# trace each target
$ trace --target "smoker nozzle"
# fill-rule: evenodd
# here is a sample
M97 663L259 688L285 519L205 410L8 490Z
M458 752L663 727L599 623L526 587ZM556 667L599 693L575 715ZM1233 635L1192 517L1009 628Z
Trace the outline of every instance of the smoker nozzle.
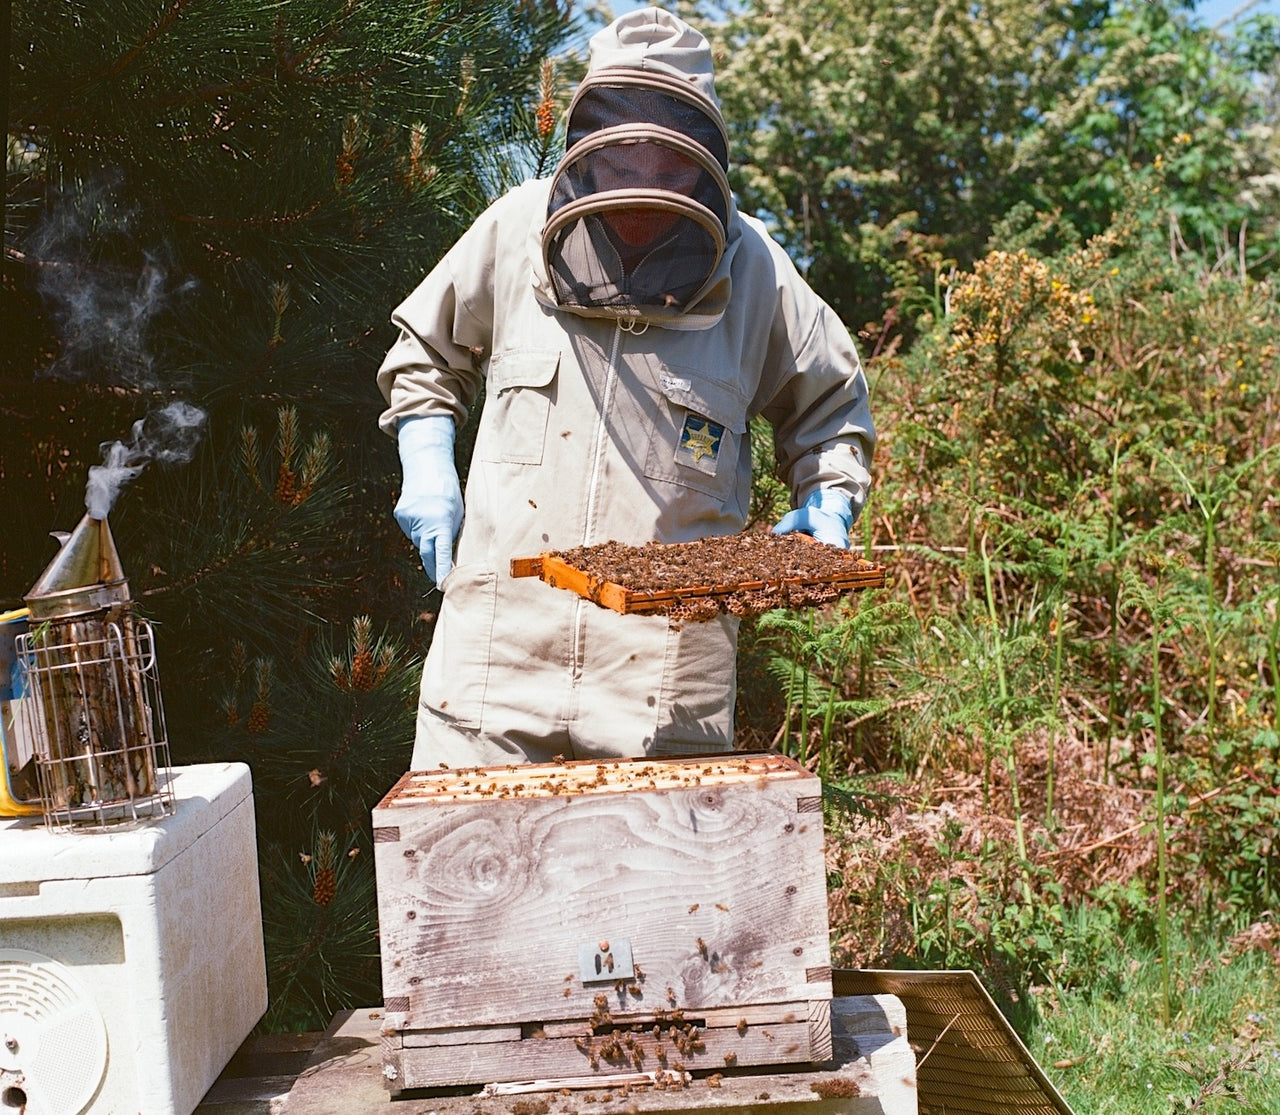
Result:
M62 544L58 552L24 598L34 622L78 614L128 602L130 598L127 580L106 518L96 519L86 514Z

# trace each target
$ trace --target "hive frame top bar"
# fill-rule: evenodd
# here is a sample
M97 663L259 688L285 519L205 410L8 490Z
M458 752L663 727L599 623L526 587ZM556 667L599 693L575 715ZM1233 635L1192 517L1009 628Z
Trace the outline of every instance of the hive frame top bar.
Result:
M436 801L474 801L517 798L521 799L650 790L662 791L710 788L769 778L814 778L810 771L784 755L743 752L715 756L639 759L575 760L558 763L406 772L379 805L379 809Z

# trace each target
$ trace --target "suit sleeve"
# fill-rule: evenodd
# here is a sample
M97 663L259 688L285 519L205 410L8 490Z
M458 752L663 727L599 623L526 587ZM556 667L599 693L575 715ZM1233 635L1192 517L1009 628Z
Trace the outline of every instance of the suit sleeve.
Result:
M839 489L850 497L856 516L864 505L870 488L870 470L876 439L866 379L851 336L836 314L815 294L776 245L770 245L779 282L764 383L768 385L768 400L760 410L774 428L775 449L782 474L790 488L793 506L800 507L813 492L822 488Z
M492 343L495 254L501 199L482 215L408 297L393 311L391 319L400 332L377 372L377 383L387 404L379 419L380 428L394 436L400 418L447 413L461 426L483 383L479 362L488 355Z

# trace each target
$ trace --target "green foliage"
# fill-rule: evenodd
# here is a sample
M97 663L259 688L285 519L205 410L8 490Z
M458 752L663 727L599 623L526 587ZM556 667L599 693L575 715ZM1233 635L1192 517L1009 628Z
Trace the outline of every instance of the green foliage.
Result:
M313 828L305 839L306 850L274 843L260 849L260 885L264 896L263 927L267 956L269 1007L262 1026L269 1030L300 1030L315 1026L318 1019L330 1019L338 1011L374 1001L367 998L380 984L374 866L368 843L351 836L341 838L331 830Z
M803 764L816 757L818 773L825 779L839 776L843 767L836 765L835 747L841 743L842 764L856 759L856 727L887 709L886 699L844 695L849 685L848 672L876 643L891 637L904 626L905 610L893 604L854 608L843 600L829 620L810 611L800 614L777 609L760 616L757 627L773 647L768 666L783 687L786 713L774 745Z
M742 207L767 219L819 292L855 327L911 334L922 301L940 301L938 281L953 261L970 268L988 244L1017 250L994 232L1015 212L1057 213L1057 247L1101 233L1123 206L1123 193L1134 172L1146 169L1158 179L1171 200L1160 208L1163 218L1177 221L1188 243L1214 257L1226 230L1251 229L1250 259L1265 269L1277 235L1274 176L1277 165L1273 107L1277 36L1274 21L1249 21L1226 37L1190 23L1184 5L1164 2L1037 4L1011 0L974 6L956 2L847 4L832 0L758 0L726 7L723 18L704 25L717 45L718 87L730 125L734 182Z
M1091 980L1073 987L1048 985L1034 993L1041 1017L1027 1035L1028 1045L1076 1112L1086 1115L1123 1112L1127 1115L1164 1115L1188 1111L1229 1111L1265 1115L1273 1110L1279 1057L1273 1021L1280 1009L1280 987L1274 979L1275 947L1266 925L1256 924L1236 934L1224 949L1189 934L1175 933L1168 955L1172 962L1176 1012L1168 1030L1150 1025L1162 992L1162 957L1140 930L1107 927L1110 947L1091 958Z
M53 554L47 534L81 518L86 468L100 461L100 444L176 397L206 412L205 438L191 464L168 470L154 463L121 494L110 520L135 599L156 624L171 749L176 761L241 760L253 766L272 1000L267 1026L324 1027L335 1009L379 1000L371 855L346 857L368 846L369 811L408 763L421 653L432 632L429 587L391 515L399 473L393 442L378 431L375 371L395 335L388 316L518 167L545 165L555 138L555 74L542 64L573 22L554 0L515 4L417 0L361 5L338 0L202 4L126 0L116 3L14 4L10 42L4 279L6 334L0 474L12 516L0 547L0 600L15 605ZM332 871L315 898L317 857Z
M1225 1060L1206 1046L1188 1047L1191 1083L1166 1050L1170 1036L1208 1021L1193 997L1217 987L1209 971L1189 977L1182 935L1212 941L1249 921L1268 926L1276 908L1280 595L1279 472L1280 313L1273 285L1253 278L1237 253L1207 261L1147 213L1169 197L1149 176L1104 233L1082 242L1054 235L1055 218L1024 214L1006 228L1028 233L948 278L945 317L923 319L917 344L874 361L882 436L870 548L889 562L889 601L907 607L905 624L879 633L869 675L826 700L883 697L885 710L868 725L884 746L863 751L838 738L827 766L869 777L897 767L888 836L864 829L841 844L833 902L836 950L846 964L975 967L1025 1035L1052 1025L1062 1003L1106 1013L1114 1035L1136 995L1125 950L1143 949L1145 1028L1166 1036L1126 1050L1123 1064L1151 1072L1162 1102L1109 1100L1099 1086L1093 1110L1204 1109L1234 1080L1255 1105L1254 1077L1270 1062L1242 1038ZM794 670L822 659L795 623ZM1129 1094L1106 1067L1113 1096Z

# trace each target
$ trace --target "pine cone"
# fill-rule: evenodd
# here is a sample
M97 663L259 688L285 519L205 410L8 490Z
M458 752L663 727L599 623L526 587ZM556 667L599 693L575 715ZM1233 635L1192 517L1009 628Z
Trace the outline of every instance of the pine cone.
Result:
M252 734L257 734L266 729L271 717L271 709L263 700L257 700L252 707L246 725L246 730Z
M330 866L317 869L313 885L313 899L317 905L324 907L331 903L336 894L336 870Z
M279 467L275 492L275 499L282 504L294 504L297 500L297 477L293 470L283 463Z
M367 691L373 688L377 680L374 660L371 644L371 619L367 616L358 616L353 621L353 652L351 674L351 683L353 688L363 691Z

